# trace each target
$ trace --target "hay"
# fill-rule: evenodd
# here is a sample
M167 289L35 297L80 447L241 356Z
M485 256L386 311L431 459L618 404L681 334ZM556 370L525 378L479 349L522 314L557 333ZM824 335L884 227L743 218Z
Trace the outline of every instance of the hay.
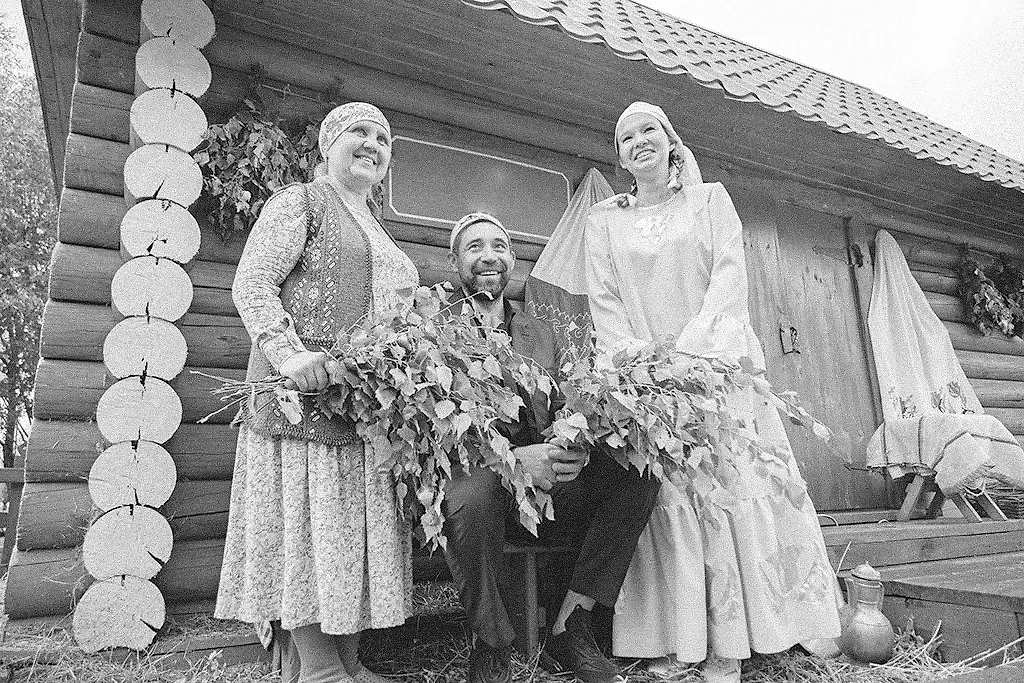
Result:
M225 665L215 653L185 668L169 668L166 655L109 653L86 655L75 645L70 632L70 619L45 623L15 623L8 626L2 648L26 652L25 658L0 664L0 681L4 676L3 664L9 667L11 683L279 683L280 678L266 663ZM471 636L463 615L457 611L457 597L450 581L419 585L414 599L418 615L401 627L366 634L361 651L362 660L372 669L403 683L465 683ZM885 665L860 666L841 659L826 660L797 651L755 657L744 664L742 683L931 683L982 668L1012 661L1007 655L1019 643L1015 642L957 663L943 663L937 655L939 628L928 640L908 632L899 637L894 658ZM195 616L170 620L160 638L161 642L183 637L198 643L210 638L253 634L250 625ZM643 670L643 662L618 660L632 683L700 683L704 680L695 666L683 667L666 679ZM527 659L513 656L513 679L518 683L572 683L572 676L551 674L540 668L537 656Z
M756 655L743 666L742 683L930 683L979 669L980 656L956 663L943 663L937 655L938 631L927 640L909 632L900 635L893 660L884 665L861 666L842 659L824 659L800 652L798 648L778 655ZM363 659L371 668L405 683L466 683L466 661L470 650L470 636L464 622L453 622L443 635L434 624L433 633L415 632L402 637L376 635L365 643ZM702 683L704 679L696 666L683 667L669 678L656 676L644 670L641 661L618 660L631 683ZM565 683L573 681L572 676L551 674L539 668L537 655L528 660L515 654L513 658L513 679L518 683ZM1010 660L1003 655L1015 642L990 653L981 653L989 665L1024 661L1024 659Z

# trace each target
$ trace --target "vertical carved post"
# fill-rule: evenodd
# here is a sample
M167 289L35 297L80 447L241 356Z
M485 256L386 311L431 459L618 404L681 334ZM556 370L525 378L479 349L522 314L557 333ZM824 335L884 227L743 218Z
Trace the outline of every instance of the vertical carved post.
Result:
M200 230L187 209L199 196L202 186L201 172L190 154L198 146L207 127L207 119L196 100L210 87L211 67L200 51L214 36L214 17L202 0L143 0L141 15L141 44L136 56L136 98L130 110L130 138L133 149L124 166L124 195L129 208L121 224L121 250L126 260L114 276L111 287L112 307L124 318L105 338L103 357L107 370L119 380L106 389L97 406L97 427L111 446L94 462L89 479L90 496L101 513L88 530L83 547L84 568L96 579L79 602L74 618L74 635L84 650L94 651L107 647L145 648L166 619L164 598L152 580L172 555L173 539L168 521L156 511L172 494L177 474L173 460L161 445L171 437L182 421L181 401L169 382L183 370L188 353L185 339L175 324L192 304L193 286L185 268L199 251Z

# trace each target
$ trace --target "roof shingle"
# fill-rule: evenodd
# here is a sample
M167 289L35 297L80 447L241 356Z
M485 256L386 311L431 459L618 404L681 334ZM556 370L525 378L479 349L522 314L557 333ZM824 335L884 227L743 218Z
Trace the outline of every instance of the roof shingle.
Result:
M959 171L1024 192L1024 164L869 89L750 46L628 0L462 0L470 6L490 10L507 10L526 23L557 27L580 41L605 44L618 56L633 60L645 60L666 73L685 73L706 87L725 90L732 98L757 103L779 112L792 113L808 121L819 122L840 133L859 135L907 152L919 159L929 159L943 165L954 165Z

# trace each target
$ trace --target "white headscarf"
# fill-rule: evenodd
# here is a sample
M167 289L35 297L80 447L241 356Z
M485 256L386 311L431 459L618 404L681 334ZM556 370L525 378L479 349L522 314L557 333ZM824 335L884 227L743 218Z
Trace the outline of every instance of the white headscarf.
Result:
M650 115L660 123L669 139L670 143L674 143L674 149L677 159L677 163L673 164L670 173L670 185L681 187L692 185L698 185L703 183L702 175L692 151L684 145L662 108L642 101L636 101L627 107L618 118L615 129L615 148L617 156L619 150L618 135L621 127L626 119L633 115L642 114Z
M318 140L318 144L321 154L325 159L331 146L341 135L355 124L361 121L371 121L377 123L387 131L389 138L391 134L391 129L388 121L380 109L373 105L365 102L349 102L335 108L328 113L321 124Z
M467 228L477 223L484 222L490 223L499 228L505 235L506 239L511 247L512 242L511 238L506 228L498 219L491 215L483 212L476 212L465 215L454 224L450 234L450 250L455 252L455 245L459 235Z

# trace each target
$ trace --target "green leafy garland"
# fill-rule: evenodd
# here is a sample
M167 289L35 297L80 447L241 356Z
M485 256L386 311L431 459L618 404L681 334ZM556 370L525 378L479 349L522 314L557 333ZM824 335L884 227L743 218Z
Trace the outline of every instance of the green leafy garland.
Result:
M224 123L210 126L204 137L204 142L194 156L203 173L203 199L210 204L207 215L224 240L236 233L246 231L251 227L264 203L277 190L291 183L310 181L319 158L318 146L319 122L304 121L297 124L291 136L285 131L283 122L264 113L252 99L245 99L245 108Z
M969 253L965 246L957 270L960 281L958 289L971 324L985 335L1000 333L1008 337L1024 335L1024 275L1004 254L998 257L991 277L986 271Z

